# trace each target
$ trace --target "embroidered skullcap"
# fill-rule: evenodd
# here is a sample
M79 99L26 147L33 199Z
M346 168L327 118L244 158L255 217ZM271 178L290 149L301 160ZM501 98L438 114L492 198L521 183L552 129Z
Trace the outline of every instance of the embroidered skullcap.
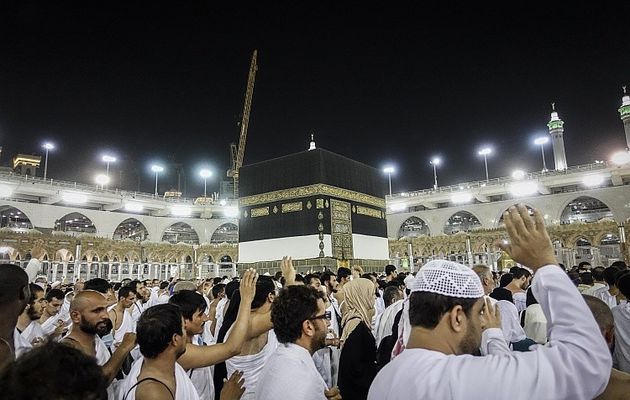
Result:
M451 297L462 298L480 298L484 296L484 291L479 278L475 272L470 268L461 264L445 260L432 260L425 264L418 272L415 279L406 287L413 292L421 291L429 292Z

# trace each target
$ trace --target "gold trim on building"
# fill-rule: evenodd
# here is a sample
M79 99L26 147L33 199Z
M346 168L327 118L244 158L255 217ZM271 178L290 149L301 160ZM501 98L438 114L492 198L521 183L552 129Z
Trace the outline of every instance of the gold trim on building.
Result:
M250 210L250 214L252 218L257 217L264 216L268 216L269 214L269 207L262 207L258 208L253 208Z
M383 199L349 190L336 187L324 184L316 184L282 190L244 197L239 200L241 207L260 205L269 203L289 200L320 195L329 196L349 201L361 203L381 208L385 208L385 200Z
M380 210L377 210L372 208L360 206L356 206L356 213L360 215L363 215L379 219L381 219L382 213Z
M281 211L282 213L286 213L302 211L303 209L303 203L300 201L301 202L283 203L281 206Z

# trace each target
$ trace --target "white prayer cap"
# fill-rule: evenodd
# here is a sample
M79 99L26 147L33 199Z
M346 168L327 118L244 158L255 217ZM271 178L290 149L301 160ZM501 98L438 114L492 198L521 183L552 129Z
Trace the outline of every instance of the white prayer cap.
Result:
M404 279L404 283L407 288L411 287L409 286L414 284L411 283L415 280L415 276L413 274L409 273Z
M475 272L467 266L457 263L445 260L433 260L425 264L418 272L414 280L407 284L407 288L414 292L420 291L429 292L451 297L464 298L480 298L484 296L484 291L479 278Z

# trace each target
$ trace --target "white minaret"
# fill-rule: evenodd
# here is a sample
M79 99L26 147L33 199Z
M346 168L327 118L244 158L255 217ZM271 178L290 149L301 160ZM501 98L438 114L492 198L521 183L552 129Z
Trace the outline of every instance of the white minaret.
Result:
M626 86L623 86L623 90L624 94L622 98L622 104L618 111L620 113L620 117L624 125L625 134L627 147L625 148L630 151L630 96L626 92Z
M314 134L311 134L311 139L308 151L316 149L316 145L314 139Z
M554 153L555 170L566 170L567 166L565 149L563 137L564 128L563 127L564 122L559 118L558 114L555 110L555 103L552 103L552 109L551 118L548 124L549 131L552 141L553 155Z

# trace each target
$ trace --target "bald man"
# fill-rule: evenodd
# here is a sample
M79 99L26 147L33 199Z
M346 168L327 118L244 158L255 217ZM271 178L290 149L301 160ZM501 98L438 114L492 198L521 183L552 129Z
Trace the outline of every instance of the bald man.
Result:
M602 300L593 296L587 295L583 296L597 323L605 340L611 349L614 345L614 321L613 314L609 306ZM613 367L608 384L604 392L597 397L596 400L620 400L627 399L627 394L630 393L630 374L618 370Z
M86 290L76 293L70 305L70 316L73 324L71 332L64 338L64 342L80 350L86 354L96 359L109 383L113 381L126 357L136 344L135 334L130 332L126 333L121 343L111 356L104 342L100 337L108 333L111 329L112 325L107 312L107 300L104 295L99 292L91 290Z
M21 340L21 336L16 330L16 326L18 318L25 308L31 296L29 286L28 275L21 267L11 264L0 264L0 367L9 362L15 359L16 355L27 348L28 343L22 346L24 340Z

